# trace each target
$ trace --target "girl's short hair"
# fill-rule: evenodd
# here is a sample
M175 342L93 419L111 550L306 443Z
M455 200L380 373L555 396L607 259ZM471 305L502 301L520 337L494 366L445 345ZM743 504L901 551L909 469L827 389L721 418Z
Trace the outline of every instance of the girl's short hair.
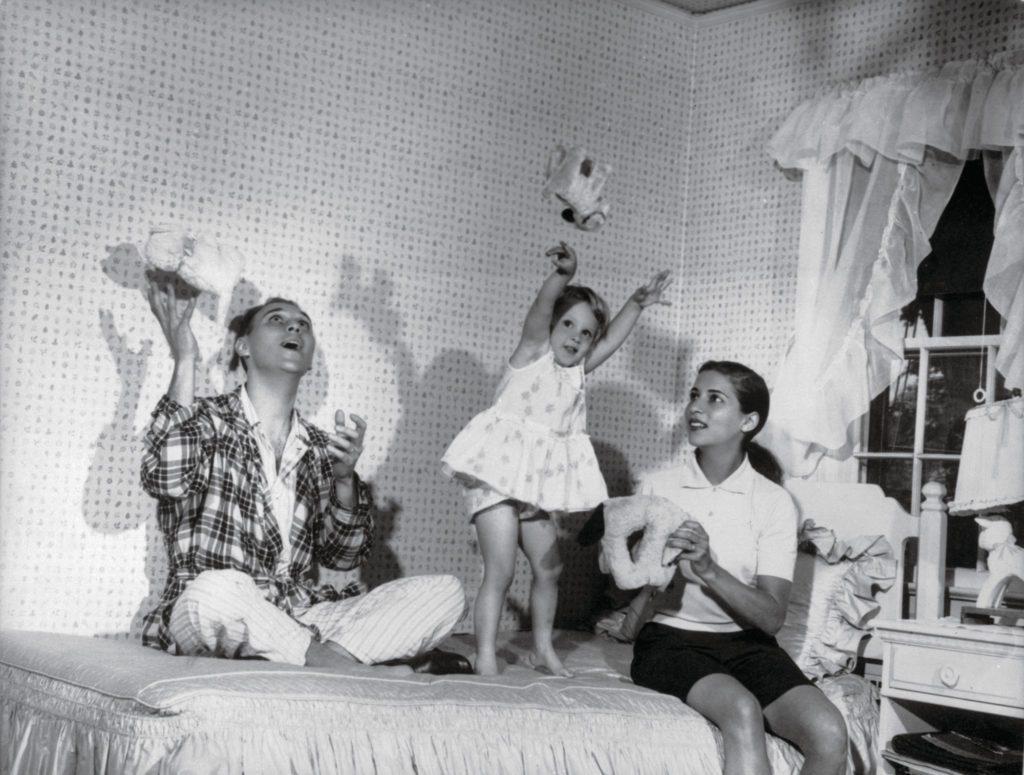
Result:
M228 330L234 334L231 358L229 362L229 371L236 369L240 364L246 372L248 367L245 361L241 359L234 347L234 343L240 338L247 335L251 332L254 320L260 311L271 304L288 304L301 310L300 306L292 300L281 297L272 297L263 302L252 306L233 318L228 325Z
M758 373L741 363L730 361L707 361L699 367L698 372L713 371L729 379L736 393L741 411L745 413L758 413L758 423L753 429L744 433L744 446L752 467L771 481L781 484L783 476L782 468L773 454L767 449L753 440L763 427L767 420L770 406L770 394L764 379Z
M549 332L553 330L558 321L562 318L567 311L580 302L586 303L591 309L597 322L597 330L594 336L595 343L603 337L606 332L610 316L606 302L591 288L579 285L568 285L556 300L553 308Z

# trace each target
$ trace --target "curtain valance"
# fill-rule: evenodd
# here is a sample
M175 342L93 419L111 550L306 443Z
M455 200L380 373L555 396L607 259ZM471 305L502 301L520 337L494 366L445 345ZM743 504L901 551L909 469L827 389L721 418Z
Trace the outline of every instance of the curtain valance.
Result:
M982 62L957 62L927 71L892 74L837 88L798 107L771 140L768 152L782 168L802 171L803 190L795 329L775 382L766 439L792 475L811 474L823 454L845 460L851 449L857 420L868 410L871 400L895 380L905 365L900 311L917 293L917 267L931 250L929 239L959 179L965 160L982 155L995 210L995 232L983 292L1005 321L1002 344L995 365L1010 389L1024 385L1024 49Z
M1012 52L987 62L973 61L950 63L932 70L899 73L871 78L857 84L836 86L824 95L801 104L782 125L769 144L769 154L784 168L806 168L810 163L826 164L842 150L851 153L868 166L877 153L893 161L921 165L927 147L961 160L975 157L980 150L1000 150L1024 144L1024 52Z

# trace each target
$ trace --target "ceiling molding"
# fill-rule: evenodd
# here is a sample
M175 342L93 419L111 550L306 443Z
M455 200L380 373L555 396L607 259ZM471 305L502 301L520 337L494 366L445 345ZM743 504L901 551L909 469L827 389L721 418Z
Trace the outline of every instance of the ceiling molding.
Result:
M664 18L683 23L692 23L696 15L680 7L673 5L665 0L617 0L622 4Z
M729 22L738 19L747 18L789 7L796 6L811 2L820 2L820 0L748 0L716 10L702 11L694 11L684 8L686 0L617 0L622 4L665 18L685 23L703 26Z
M751 0L740 5L695 15L693 17L700 26L708 26L729 22L738 19L746 19L785 8L797 6L813 2L819 2L819 0Z

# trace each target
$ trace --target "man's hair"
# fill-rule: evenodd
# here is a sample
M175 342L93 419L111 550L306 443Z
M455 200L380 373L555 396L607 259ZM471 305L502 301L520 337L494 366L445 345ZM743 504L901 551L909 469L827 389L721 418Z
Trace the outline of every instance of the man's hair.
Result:
M595 343L603 337L607 329L609 318L609 312L606 302L591 288L579 285L568 285L554 303L549 331L553 331L556 324L566 313L570 309L580 302L586 303L591 309L597 322L597 329L594 333L593 342Z
M300 306L293 301L282 297L272 297L263 302L252 306L233 318L228 324L228 328L234 335L232 346L232 354L229 364L229 370L235 370L240 364L247 372L247 364L238 354L234 347L234 343L240 338L247 335L251 332L254 321L259 312L271 304L288 304L301 310Z

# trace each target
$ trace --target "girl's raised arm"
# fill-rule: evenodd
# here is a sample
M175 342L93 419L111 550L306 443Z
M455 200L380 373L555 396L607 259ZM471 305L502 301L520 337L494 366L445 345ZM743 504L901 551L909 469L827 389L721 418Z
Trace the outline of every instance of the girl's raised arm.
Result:
M671 282L670 273L666 270L655 274L649 282L635 291L610 323L604 337L596 343L586 360L586 371L590 372L607 360L624 342L631 332L644 309L654 303L667 305L672 302L662 298L663 293Z
M524 366L540 357L549 341L551 320L555 303L576 272L577 260L574 250L563 241L559 245L546 251L545 255L550 257L554 268L542 285L526 316L520 340L510 360L511 364L516 367Z

